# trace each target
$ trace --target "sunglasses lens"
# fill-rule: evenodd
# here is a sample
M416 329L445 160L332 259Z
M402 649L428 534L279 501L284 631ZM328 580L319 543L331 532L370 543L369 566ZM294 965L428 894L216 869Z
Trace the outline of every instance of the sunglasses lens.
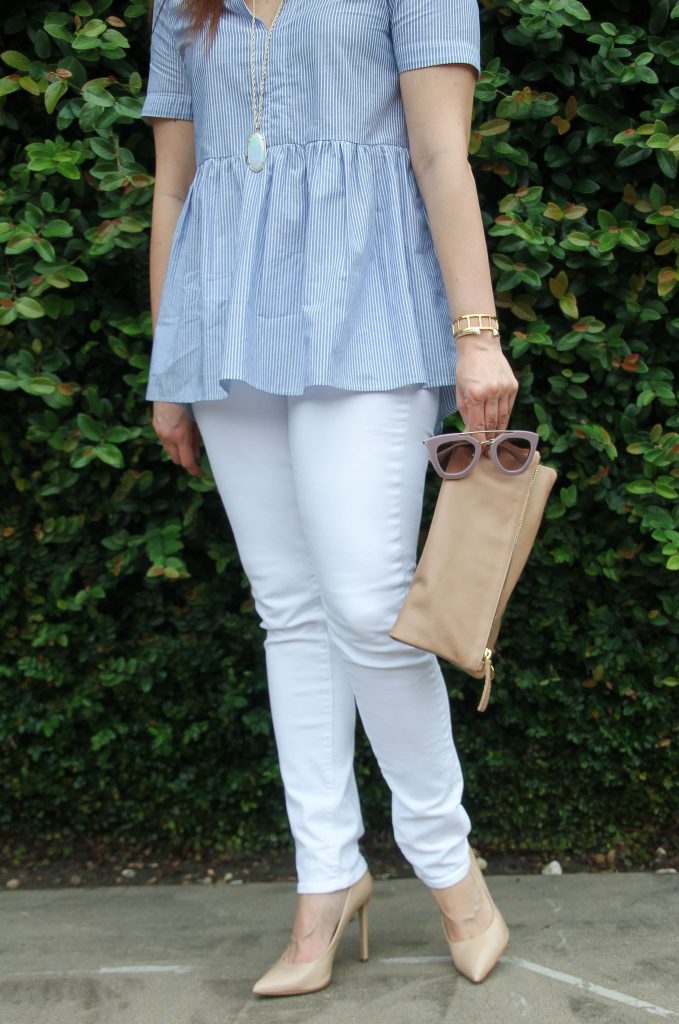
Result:
M444 472L450 474L460 474L468 468L475 454L475 447L463 438L459 440L448 440L440 444L435 451L440 465Z
M515 472L525 467L530 456L531 444L529 439L525 438L514 438L501 441L497 447L497 454L498 460L503 469L511 472Z

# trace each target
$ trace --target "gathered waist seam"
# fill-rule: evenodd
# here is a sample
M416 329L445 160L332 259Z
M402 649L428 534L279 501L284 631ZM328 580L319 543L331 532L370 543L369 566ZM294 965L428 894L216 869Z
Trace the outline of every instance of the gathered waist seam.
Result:
M341 139L318 139L303 143L294 143L288 142L275 144L267 143L267 150L271 152L277 149L290 148L304 149L319 143L330 142L367 148L385 148L394 149L408 153L409 146L392 143L367 143ZM210 160L221 160L240 159L245 160L245 152L234 154L214 154L202 157L198 162L197 166Z

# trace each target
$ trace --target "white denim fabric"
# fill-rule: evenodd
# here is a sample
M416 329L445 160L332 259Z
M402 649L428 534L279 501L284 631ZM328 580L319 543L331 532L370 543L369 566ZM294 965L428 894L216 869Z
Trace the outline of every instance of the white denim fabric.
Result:
M299 893L328 892L354 884L367 867L358 845L363 826L353 768L356 707L391 794L394 836L420 880L435 889L455 884L467 874L469 818L461 803L463 779L452 735L450 704L436 657L392 640L388 634L404 599L415 568L427 457L422 441L431 431L437 416L439 390L413 387L377 392L351 392L317 387L298 397L272 395L235 381L229 398L194 403L194 412L262 624L271 708L288 815L295 843Z

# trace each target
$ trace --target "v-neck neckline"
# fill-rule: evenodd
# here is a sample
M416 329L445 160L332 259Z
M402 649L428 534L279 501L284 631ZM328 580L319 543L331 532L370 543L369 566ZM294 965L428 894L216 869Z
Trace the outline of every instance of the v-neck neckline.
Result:
M249 9L245 0L240 0L240 1L248 16L252 19L253 15L252 10ZM259 16L255 15L255 21L262 25L267 32L270 30L270 26L265 23ZM285 9L290 0L286 0L279 16L279 22L281 19Z

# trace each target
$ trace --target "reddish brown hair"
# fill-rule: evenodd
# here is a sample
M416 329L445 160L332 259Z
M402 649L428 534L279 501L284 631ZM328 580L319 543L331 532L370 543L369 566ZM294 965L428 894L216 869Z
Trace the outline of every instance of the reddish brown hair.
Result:
M188 34L194 39L204 28L208 28L208 45L211 46L217 31L223 7L223 0L179 0L178 7L179 12L186 18L186 26ZM154 10L156 6L155 0L150 0L148 19L149 30L152 31L154 20ZM168 0L159 0L158 7L159 12Z

